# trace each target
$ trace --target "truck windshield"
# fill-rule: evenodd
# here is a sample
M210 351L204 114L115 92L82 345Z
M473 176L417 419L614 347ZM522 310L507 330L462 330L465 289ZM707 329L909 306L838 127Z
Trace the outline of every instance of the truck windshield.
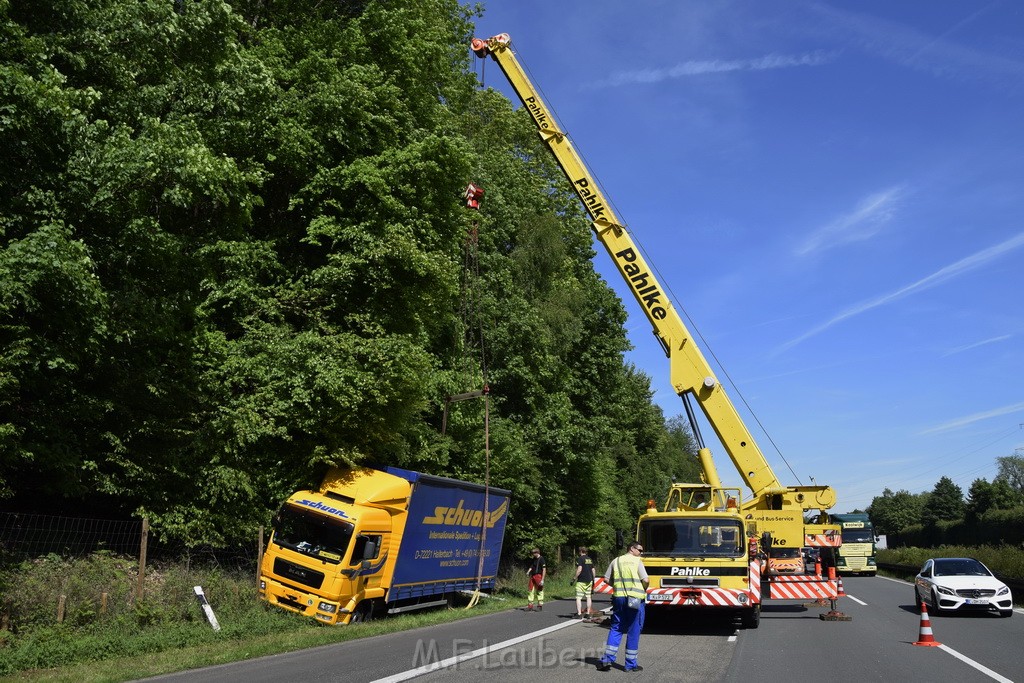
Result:
M869 543L873 542L873 532L869 529L854 529L850 530L842 530L842 537L843 543Z
M273 543L286 548L335 564L340 563L346 552L353 533L353 525L342 520L285 505L280 511L274 528Z
M736 557L744 553L742 526L739 521L713 518L677 518L675 519L649 520L642 523L639 532L639 540L644 544L646 556L674 557Z

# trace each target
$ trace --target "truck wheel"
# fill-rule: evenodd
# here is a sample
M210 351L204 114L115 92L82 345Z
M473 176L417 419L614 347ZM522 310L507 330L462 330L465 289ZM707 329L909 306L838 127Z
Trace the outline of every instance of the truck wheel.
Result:
M745 629L756 629L759 627L760 619L760 606L754 606L745 611L743 615L743 625Z
M373 608L372 601L364 600L358 604L349 623L358 623L373 621Z

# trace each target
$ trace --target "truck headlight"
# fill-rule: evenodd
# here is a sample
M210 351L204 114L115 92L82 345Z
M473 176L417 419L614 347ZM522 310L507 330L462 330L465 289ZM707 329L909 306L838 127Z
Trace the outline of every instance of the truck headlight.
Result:
M324 602L320 602L318 606L318 610L322 612L333 614L337 610L337 606Z
M868 558L867 563L868 566L876 566L876 559L874 558Z

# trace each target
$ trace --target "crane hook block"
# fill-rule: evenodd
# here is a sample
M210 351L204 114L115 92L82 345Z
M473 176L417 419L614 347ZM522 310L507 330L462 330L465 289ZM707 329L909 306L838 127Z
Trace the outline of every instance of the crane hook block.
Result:
M484 189L470 182L464 193L467 208L478 210L480 202L484 194Z

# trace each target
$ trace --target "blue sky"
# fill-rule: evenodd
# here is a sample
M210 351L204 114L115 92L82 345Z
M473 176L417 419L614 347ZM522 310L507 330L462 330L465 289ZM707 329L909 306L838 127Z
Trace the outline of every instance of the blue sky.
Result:
M509 32L518 56L651 262L674 302L689 318L719 376L783 484L829 484L838 491L837 513L867 505L885 489L929 492L941 476L950 476L966 493L972 481L996 476L996 458L1024 448L1024 6L1011 0L794 2L690 0L489 0L476 28L479 38ZM652 378L657 401L670 417L684 412L668 381L668 365L639 309L600 246L595 265L627 304L634 350L627 358ZM709 441L725 483L739 480L720 445ZM492 61L481 72L486 84L515 97Z

